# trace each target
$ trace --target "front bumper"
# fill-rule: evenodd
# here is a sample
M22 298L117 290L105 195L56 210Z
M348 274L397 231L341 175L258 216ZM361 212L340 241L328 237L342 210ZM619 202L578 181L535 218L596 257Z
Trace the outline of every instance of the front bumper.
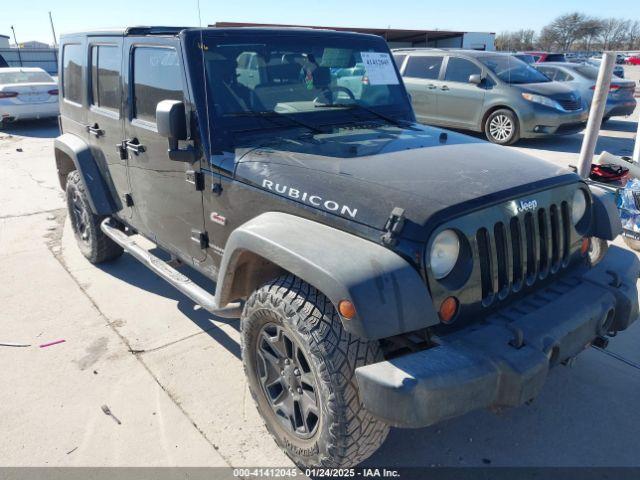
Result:
M576 355L589 346L593 339L610 331L625 330L638 316L638 292L636 283L640 272L640 263L633 252L612 246L604 259L594 269L584 269L559 280L545 289L525 298L479 324L437 339L437 347L358 368L356 374L362 400L367 410L385 422L395 426L408 427L426 426L482 408L520 405L539 394L551 367ZM518 336L524 340L519 347Z
M0 120L10 121L11 122L20 120L35 119L52 118L58 116L59 112L59 105L57 101L55 102L48 102L29 104L14 104L0 105Z
M628 116L632 114L635 110L637 103L634 98L629 100L621 101L618 100L614 101L607 101L605 109L604 117L621 116Z
M534 105L533 107L528 109L520 115L520 132L522 138L529 138L542 137L552 135L564 135L576 133L584 129L588 118L588 111L585 107L579 110L568 112L562 112L538 105Z

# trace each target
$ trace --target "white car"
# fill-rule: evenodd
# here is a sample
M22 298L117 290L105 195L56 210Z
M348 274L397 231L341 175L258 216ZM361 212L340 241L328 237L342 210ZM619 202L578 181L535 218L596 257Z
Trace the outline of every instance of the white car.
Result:
M56 81L41 68L11 68L0 68L0 126L18 120L29 119L52 118L58 116L59 111L58 98L58 86Z

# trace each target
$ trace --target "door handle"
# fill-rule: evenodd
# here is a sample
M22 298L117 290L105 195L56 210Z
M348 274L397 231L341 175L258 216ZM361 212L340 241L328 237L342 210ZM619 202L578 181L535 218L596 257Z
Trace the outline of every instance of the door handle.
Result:
M442 87L441 85L441 90L446 91L450 90L448 86L447 85L443 85Z
M136 155L137 155L146 151L145 147L138 142L140 141L136 138L132 138L132 139L124 141L124 145L126 149L127 150L134 153Z
M97 137L104 135L104 130L100 129L98 124L94 123L93 125L86 125L86 129L88 133Z
M429 89L435 89L437 88L436 85L432 84L428 84L427 87Z

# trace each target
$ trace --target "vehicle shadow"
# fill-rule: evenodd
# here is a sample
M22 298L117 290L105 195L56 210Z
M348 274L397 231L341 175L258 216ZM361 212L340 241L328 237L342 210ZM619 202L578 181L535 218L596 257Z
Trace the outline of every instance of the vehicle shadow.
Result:
M60 135L58 124L57 119L25 120L8 124L0 129L0 133L30 138L54 138Z
M124 255L115 261L102 264L96 266L106 273L130 285L162 297L176 301L178 310L236 358L241 359L240 344L223 330L213 323L212 319L219 323L224 323L239 331L239 320L218 317L201 308L197 308L192 300L188 298L155 274L135 259L127 255ZM178 269L200 286L210 292L215 291L215 283L200 273L186 266L182 266ZM168 260L168 255L163 251L157 248L149 251L154 255L164 260Z
M633 133L637 132L638 122L634 121L616 120L612 119L607 122L603 125L602 130L607 130L621 132L628 132Z
M528 149L553 151L562 153L579 154L584 137L583 133L559 137L548 137L529 139L523 139L512 146ZM596 155L606 151L613 154L622 156L629 155L633 152L634 142L632 138L621 137L617 136L608 136L606 129L601 131L595 150Z
M640 466L637 450L639 443L634 422L640 421L640 414L627 399L640 395L640 382L628 383L637 374L631 367L626 368L597 350L589 349L581 354L573 368L558 366L551 371L540 395L532 404L495 413L486 410L474 412L430 427L415 429L392 429L381 449L364 463L368 466L436 467L539 466ZM636 326L629 334L638 336L640 329Z

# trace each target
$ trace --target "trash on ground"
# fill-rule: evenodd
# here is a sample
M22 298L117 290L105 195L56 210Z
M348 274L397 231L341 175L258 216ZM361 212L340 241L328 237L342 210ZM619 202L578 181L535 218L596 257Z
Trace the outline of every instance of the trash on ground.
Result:
M32 346L29 344L16 343L8 342L0 342L0 346L13 347L27 347Z
M39 348L43 348L66 342L66 340L65 339L62 339L54 341L39 345Z
M119 425L123 424L122 423L111 411L109 407L107 405L103 405L101 408L105 415L109 416L114 419L115 422Z

